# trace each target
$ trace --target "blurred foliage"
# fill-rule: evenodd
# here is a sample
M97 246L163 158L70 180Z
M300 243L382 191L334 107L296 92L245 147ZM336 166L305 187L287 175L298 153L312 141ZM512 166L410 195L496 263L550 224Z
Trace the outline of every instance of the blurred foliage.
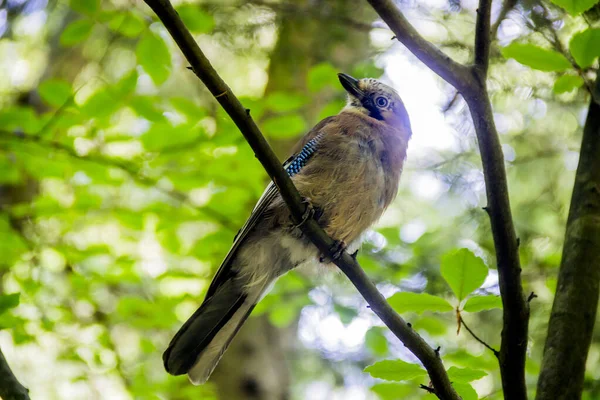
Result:
M16 373L31 390L32 398L216 399L212 385L192 387L184 377L172 378L163 372L161 354L174 332L199 304L213 274L267 182L266 175L234 125L198 81L161 24L142 2L89 0L0 2L0 80L0 279L0 344ZM500 380L495 357L458 325L461 316L487 344L498 349L502 315L491 234L487 218L480 162L467 108L451 89L417 62L370 14L355 13L352 20L336 19L334 2L322 0L318 11L303 2L174 1L178 12L217 68L285 159L291 143L322 118L338 112L345 100L335 74L339 71L385 79L395 85L406 102L415 129L398 199L366 239L358 260L394 306L433 347L438 347L457 390L466 399L501 399ZM499 26L490 67L488 85L505 154L514 218L520 240L525 287L539 295L532 303L527 381L533 394L557 272L589 86L597 71L600 42L598 19L593 19L596 1L556 1L537 4L521 2ZM416 360L378 321L342 276L329 272L295 271L286 275L254 310L278 327L297 327L300 343L291 357L294 399L335 399L345 397L388 400L431 398L419 385L428 385L426 374ZM349 31L371 36L370 59L344 64L337 53L319 55L308 70L299 70L292 46L303 46L311 32L296 32L278 71L294 71L289 90L264 91L275 67L269 64L284 18L308 18L314 23L331 25L341 42ZM430 2L403 4L417 29L462 63L472 56L474 4ZM589 357L585 399L600 397L600 334L596 333Z

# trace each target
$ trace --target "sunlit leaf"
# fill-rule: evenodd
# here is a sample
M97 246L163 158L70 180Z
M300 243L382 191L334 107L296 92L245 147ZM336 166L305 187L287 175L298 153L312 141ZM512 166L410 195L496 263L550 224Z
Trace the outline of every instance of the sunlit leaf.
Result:
M461 368L453 366L448 369L448 375L451 381L454 382L467 383L476 380L480 379L488 375L485 371L468 368Z
M72 92L71 84L63 80L57 79L50 79L43 82L39 85L38 90L40 97L50 105L59 107L63 105L70 99Z
M322 63L312 67L308 73L307 80L307 85L310 91L316 92L328 86L335 87L340 84L339 83L337 75L338 72L335 67L328 63Z
M4 313L8 310L15 307L19 305L20 299L20 293L12 293L14 294L0 295L0 314Z
M558 94L570 92L571 91L582 86L584 83L583 79L579 76L573 75L563 75L556 80L553 87L553 91Z
M368 349L376 356L383 356L387 355L388 351L388 343L387 339L384 334L384 328L375 326L370 328L367 332L365 336L365 343Z
M269 321L277 327L282 328L290 325L296 318L298 314L298 310L294 307L287 304L279 303L274 305L269 314Z
M369 373L372 377L394 381L403 381L412 379L426 375L426 371L420 366L416 364L410 363L400 360L385 360L376 363L365 368L364 371Z
M453 383L454 388L460 396L461 396L462 400L478 400L478 396L477 393L470 384L466 383Z
M182 125L175 127L166 122L153 124L151 128L141 136L141 140L145 148L150 151L156 151L170 147L190 144L200 137L201 131L197 128L193 128L187 125Z
M382 76L385 71L374 64L373 60L370 60L359 64L354 67L352 71L352 76L358 79L365 78L378 78Z
M26 133L37 133L40 126L39 119L31 107L22 107L17 106L13 107L0 108L0 125L4 131L16 131L21 130Z
M70 6L74 11L87 14L93 14L100 9L100 0L70 0Z
M284 92L275 92L268 95L266 99L266 104L267 108L273 111L278 112L286 112L296 110L306 104L308 100L307 97L297 93L291 92Z
M80 108L83 113L91 117L100 118L106 117L117 111L121 105L118 100L109 89L105 87L100 89L88 98L84 104Z
M179 15L188 29L195 33L209 33L213 30L215 23L213 16L207 13L201 8L199 4L185 4L176 8Z
M446 280L460 302L468 295L483 284L488 273L488 269L481 258L474 255L470 250L464 248L446 254L442 257L441 268L441 273L444 279Z
M138 37L147 26L142 17L136 10L126 10L128 11L118 10L120 11L111 12L103 18L107 21L110 29L127 37L133 38Z
M553 50L545 49L529 43L512 43L500 50L505 58L514 58L517 62L535 69L543 71L564 71L572 67L568 60L561 54Z
M295 137L303 133L307 130L307 125L304 119L299 115L294 114L290 115L285 115L273 117L266 120L262 125L264 134L273 138L288 138Z
M553 3L565 9L569 14L574 15L578 15L594 6L598 0L549 0Z
M171 59L169 50L163 39L158 35L150 31L147 31L137 44L136 50L136 54L138 62L148 74L156 85L160 85L166 81L170 74L171 68Z
M600 57L600 29L598 28L594 29L590 28L580 32L579 32L573 36L569 44L569 49L577 64L582 68L586 68L592 65L596 58Z
M379 383L372 386L371 389L381 400L403 400L407 399L410 394L414 392L416 386L408 384L386 383Z
M477 296L469 297L463 307L464 311L471 312L477 312L497 308L502 308L502 301L500 297L495 295L488 295L484 296Z
M76 20L68 24L61 34L59 40L61 45L66 46L73 46L83 41L88 38L91 33L94 23L92 20L86 19L79 19L81 20Z
M160 122L166 120L159 108L157 108L157 104L160 100L156 97L144 96L137 96L132 98L131 98L129 103L131 107L135 110L137 114L145 118L150 121L156 122Z
M447 312L453 310L453 307L443 298L425 293L399 292L387 299L390 304L398 313L411 312L422 313L426 311Z

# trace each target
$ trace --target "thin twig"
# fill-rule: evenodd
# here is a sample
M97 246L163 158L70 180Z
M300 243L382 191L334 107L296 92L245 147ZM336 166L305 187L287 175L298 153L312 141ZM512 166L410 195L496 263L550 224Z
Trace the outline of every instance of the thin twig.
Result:
M254 151L257 157L279 190L295 222L300 223L306 207L300 195L278 159L249 114L211 65L168 0L144 0L160 19L184 54L194 71L214 96L226 91L226 95L216 98L238 127ZM453 388L441 360L434 351L390 306L353 257L344 251L339 258L333 256L334 241L327 235L314 219L310 219L301 225L302 231L317 247L321 253L331 258L356 287L372 309L390 329L423 364L429 374L437 395L440 399L459 400L460 398Z
M490 350L491 350L496 357L497 359L499 356L499 352L477 336L468 326L464 321L464 320L461 315L460 317L459 315L459 321L471 335L476 340Z

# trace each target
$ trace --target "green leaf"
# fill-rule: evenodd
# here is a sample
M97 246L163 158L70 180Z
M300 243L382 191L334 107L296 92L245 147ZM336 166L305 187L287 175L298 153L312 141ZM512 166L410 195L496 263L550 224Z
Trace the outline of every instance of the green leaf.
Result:
M174 127L167 122L153 124L150 129L141 136L141 142L148 151L158 151L167 147L178 146L190 144L196 140L200 135L201 131L193 128L188 125L181 125Z
M502 308L502 301L500 297L495 295L488 295L484 296L475 296L468 298L464 306L464 311L471 312L478 312L483 310L487 310L497 308Z
M70 5L71 9L77 12L88 14L94 14L100 7L100 0L71 0Z
M81 19L72 22L64 29L60 36L59 41L62 46L73 46L83 41L88 38L91 33L94 23L92 20L86 19Z
M569 14L574 15L578 15L594 6L599 0L549 0L553 3L565 9Z
M283 112L294 111L307 104L308 100L307 97L297 93L289 93L281 91L277 92L274 92L268 95L266 99L266 107L271 110L277 112Z
M38 88L38 92L41 98L49 104L53 106L59 107L65 104L71 98L72 92L71 84L66 81L58 79L50 79L41 83Z
M569 49L577 64L582 68L586 68L592 65L596 58L600 56L600 29L598 28L594 29L590 28L574 35L569 44Z
M295 319L298 314L298 310L294 307L291 307L287 304L279 302L272 308L269 314L269 321L274 325L279 328L283 328L289 326Z
M403 313L409 311L421 314L425 311L447 312L453 310L453 307L445 299L425 293L399 292L391 296L388 301L393 308L399 313Z
M468 368L460 368L454 366L448 369L448 375L451 381L454 382L467 383L476 380L480 379L488 375L488 373L484 371Z
M464 248L446 254L442 257L441 268L441 273L444 279L446 280L460 302L469 294L482 285L488 273L488 269L481 258L475 256L470 250Z
M6 131L12 131L20 129L27 133L37 133L40 126L38 117L31 107L6 107L4 109L0 108L0 127Z
M568 60L562 55L555 51L539 47L532 44L524 43L511 43L511 44L501 49L502 55L506 58L514 58L517 62L535 69L543 71L563 71L572 67Z
M107 21L110 29L127 37L132 37L130 38L138 37L146 27L146 23L144 21L142 16L134 10L124 11L120 10L118 11L109 13L105 18Z
M399 381L409 380L426 375L426 371L420 366L416 364L410 363L400 360L383 360L365 368L364 371L369 373L373 377L386 380Z
M155 122L160 122L165 120L165 118L160 110L155 106L159 101L159 99L153 97L147 96L137 96L132 98L131 98L129 103L131 107L135 110L137 114L150 121Z
M456 383L452 385L457 392L460 396L461 396L462 400L478 400L478 396L477 393L470 384L466 383Z
M213 16L202 10L198 4L186 4L176 8L179 15L188 29L192 32L197 33L209 33L213 30L215 23Z
M0 314L4 313L8 310L15 307L19 305L20 299L20 293L13 293L15 294L1 295L0 296Z
M373 61L374 60L368 60L370 61L363 62L355 66L352 71L352 76L358 79L363 78L378 78L382 76L385 71L381 68L377 67Z
M582 86L584 82L580 76L570 75L563 75L556 80L553 87L553 91L557 94L566 93L571 91Z
M170 74L171 66L171 59L169 50L166 44L161 37L150 31L148 31L138 43L136 50L136 54L138 62L149 75L157 86L160 85L166 81Z
M370 328L367 332L365 336L365 343L368 349L376 356L383 356L388 354L388 343L387 339L384 335L384 328L375 326Z
M118 110L120 106L119 99L114 96L110 93L108 88L101 88L87 99L85 103L81 107L81 112L94 118L102 118L111 115Z
M378 397L383 400L404 400L411 397L410 396L414 391L414 387L408 384L388 383L379 383L371 386L371 391L377 394Z
M291 115L285 115L273 117L268 119L262 124L263 132L268 136L272 138L293 138L306 131L307 125L304 119L299 114L293 114Z
M327 86L335 87L338 83L337 71L335 67L328 63L322 63L314 66L309 70L307 78L307 85L310 91L315 92L319 91Z

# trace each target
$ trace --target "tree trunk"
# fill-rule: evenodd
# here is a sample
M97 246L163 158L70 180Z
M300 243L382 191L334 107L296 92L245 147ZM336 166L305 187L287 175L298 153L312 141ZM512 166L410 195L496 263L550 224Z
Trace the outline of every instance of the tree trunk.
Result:
M598 303L600 283L600 106L592 98L584 128L579 162L577 170L566 230L565 241L555 297L550 318L540 377L538 383L537 400L572 400L581 398L587 356L591 341ZM595 84L596 93L600 93L600 77Z

